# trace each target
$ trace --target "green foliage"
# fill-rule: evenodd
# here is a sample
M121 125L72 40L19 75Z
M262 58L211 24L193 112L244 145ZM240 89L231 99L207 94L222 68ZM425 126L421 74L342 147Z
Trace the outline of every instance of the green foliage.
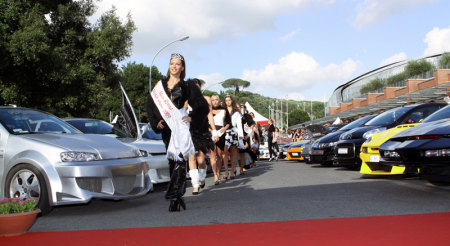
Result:
M388 86L391 85L395 84L395 83L403 81L407 79L407 76L405 72L404 72L394 75L391 76L386 79L386 83Z
M17 213L30 212L35 210L37 205L36 201L34 199L30 198L23 201L18 199L19 198L4 198L6 199L0 201L0 214L6 214Z
M246 87L250 86L250 83L251 82L240 79L234 78L230 78L232 79L228 79L221 83L224 88L234 88L234 95L238 95L236 94L240 91L239 89L240 87L244 88L248 88Z
M310 119L308 113L299 108L296 108L289 112L289 125L294 125L309 121Z
M440 68L449 69L450 67L450 52L445 52L447 53L442 54L441 58L439 60L439 66Z
M432 64L424 59L420 59L422 60L417 60L409 61L405 69L405 71L406 77L410 78L410 77L424 73L428 71L434 70L435 68Z
M374 91L378 89L383 88L386 86L386 82L384 79L380 78L377 78L373 79L368 83L362 86L360 90L360 93L363 94L367 93L371 91Z
M122 61L128 56L132 43L132 34L136 28L129 15L125 23L121 22L113 9L103 14L96 24L92 25L87 18L94 13L95 7L92 0L80 1L67 0L47 1L22 1L0 0L0 58L0 93L5 102L22 106L41 109L63 117L68 116L106 118L110 109L107 102L109 96L117 86L120 76L116 63Z

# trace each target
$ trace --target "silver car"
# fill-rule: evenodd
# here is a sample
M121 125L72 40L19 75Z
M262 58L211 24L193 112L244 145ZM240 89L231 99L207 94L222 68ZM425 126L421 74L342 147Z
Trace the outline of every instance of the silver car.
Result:
M134 138L122 129L104 121L95 119L83 118L66 118L65 121L84 133L109 135L116 138L121 141L135 146L140 149L147 151L148 155L146 158L149 165L149 172L152 183L162 183L170 181L169 168L168 160L166 156L166 151L165 146L162 140L158 140L141 137L147 135L148 131L148 126L145 124L139 124L139 128L134 128L140 132L133 134L138 137Z
M33 198L38 202L38 207L45 213L50 211L52 206L68 204L87 203L93 198L120 199L132 198L146 194L153 187L148 172L148 164L145 158L146 152L135 147L121 142L108 136L83 134L55 116L34 109L10 107L0 107L0 200L6 197Z

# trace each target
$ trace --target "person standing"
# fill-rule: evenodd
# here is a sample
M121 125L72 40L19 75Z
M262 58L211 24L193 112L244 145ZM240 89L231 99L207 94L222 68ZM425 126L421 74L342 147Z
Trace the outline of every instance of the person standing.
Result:
M224 100L226 106L229 113L231 117L231 124L230 128L226 132L225 143L227 147L230 152L231 170L230 179L234 179L236 174L236 169L238 149L244 149L245 147L243 143L243 137L244 139L242 124L242 116L233 98L229 95L227 95Z
M157 133L161 133L167 152L167 156L169 163L171 177L168 188L165 195L166 199L170 200L169 211L180 211L180 207L187 209L183 198L186 188L186 164L190 155L196 154L189 129L190 124L199 125L206 117L209 111L208 104L201 92L194 82L184 80L186 73L186 64L183 56L179 54L172 54L170 58L169 68L165 79L157 83L149 94L147 101L147 112L152 129ZM184 107L186 100L192 108L190 115L188 115Z
M268 124L269 122L269 127L267 132L269 155L270 156L269 161L272 161L273 159L272 155L273 156L274 154L276 158L278 155L278 153L275 154L274 149L274 136L275 128L273 124L273 120L271 119L269 119Z
M189 173L191 180L193 188L192 195L198 195L200 188L205 188L206 171L207 173L206 166L205 154L208 153L210 154L210 162L212 169L216 169L215 143L218 139L216 134L216 130L212 113L211 100L209 96L203 96L208 103L209 107L209 111L207 117L202 120L199 125L190 124L190 131L195 149L196 153L197 154L189 156ZM197 86L201 89L201 83L199 79L192 79ZM210 131L211 128L214 135Z
M228 180L228 155L224 155L224 153L227 153L227 148L225 144L225 138L226 134L225 133L230 126L231 122L231 118L229 113L227 109L221 106L219 95L215 94L211 96L212 110L214 121L219 139L216 143L216 162L217 164L215 169L213 166L213 171L215 180L215 184L220 184L220 175L222 160L224 164L225 174L223 178L224 180Z

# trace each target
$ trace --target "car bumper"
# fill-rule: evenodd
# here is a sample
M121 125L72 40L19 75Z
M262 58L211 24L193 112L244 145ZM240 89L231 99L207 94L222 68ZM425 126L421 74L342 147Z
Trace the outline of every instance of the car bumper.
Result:
M361 167L360 174L379 175L398 175L403 174L405 170L405 166L401 165L385 165L382 163L380 163L381 157L377 147L369 146L363 146L364 151L360 153L360 158L362 162Z
M151 181L153 184L169 182L170 181L169 166L168 160L166 156L167 155L151 155L145 159L147 160L147 161L149 165L149 169L148 173L150 176Z
M311 161L314 163L329 163L333 162L334 153L332 148L326 148L324 149L312 149L311 154Z
M148 172L148 164L144 158L131 158L129 159L109 160L99 161L62 163L57 166L56 170L59 176L60 185L60 189L52 191L51 205L59 205L85 203L89 202L93 198L97 198L112 199L116 200L132 198L144 195L153 187ZM58 185L50 185L53 187L58 187Z
M303 158L305 157L301 156L301 151L299 152L292 152L288 151L286 156L285 160L297 160L301 161L305 159Z
M351 141L339 142L336 146L334 150L334 156L333 161L336 165L349 166L357 166L361 165L361 161L359 157L361 145L362 145L364 141L359 139Z

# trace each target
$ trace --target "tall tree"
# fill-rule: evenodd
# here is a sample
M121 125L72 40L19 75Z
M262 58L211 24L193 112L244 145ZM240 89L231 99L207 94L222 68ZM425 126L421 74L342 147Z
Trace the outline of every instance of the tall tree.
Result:
M224 88L233 88L234 90L234 92L235 96L238 92L239 94L239 89L240 87L244 88L248 88L246 87L250 86L250 83L251 82L240 79L234 78L230 78L232 79L228 79L221 83Z
M125 89L130 100L137 114L141 111L141 116L146 116L146 110L147 96L149 92L149 67L142 64L137 64L134 62L130 62L123 66L120 72L120 80ZM113 92L111 97L109 101L110 103L109 108L111 108L114 113L117 113L119 108L121 104L121 92L117 85L113 87ZM152 89L156 82L164 78L164 77L155 66L152 66Z
M308 113L298 108L297 109L293 109L293 110L289 112L289 125L294 125L302 123L310 120Z
M88 18L94 13L95 7L92 0L79 1L71 0L18 1L14 0L0 0L0 69L0 92L6 103L42 109L61 116L86 116L104 118L109 110L105 109L104 100L111 92L111 86L117 83L119 78L117 63L129 56L129 51L132 44L132 33L136 30L130 15L123 24L113 9L103 14L96 24L89 23Z

